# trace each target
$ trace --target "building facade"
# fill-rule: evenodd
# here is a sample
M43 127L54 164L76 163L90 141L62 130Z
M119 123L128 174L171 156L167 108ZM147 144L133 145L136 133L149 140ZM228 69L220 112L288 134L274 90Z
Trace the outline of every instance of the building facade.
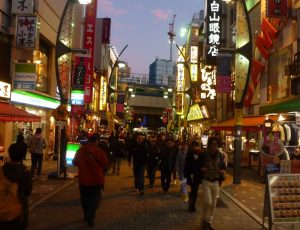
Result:
M154 62L150 64L149 69L149 83L155 85L159 85L166 86L171 85L174 81L174 67L175 63L169 60L163 59L159 59L157 58Z

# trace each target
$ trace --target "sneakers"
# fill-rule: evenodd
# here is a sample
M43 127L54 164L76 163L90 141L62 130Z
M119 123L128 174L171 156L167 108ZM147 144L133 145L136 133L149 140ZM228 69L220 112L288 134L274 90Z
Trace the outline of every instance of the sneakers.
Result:
M181 195L181 200L185 202L189 201L188 200L188 196L184 194Z

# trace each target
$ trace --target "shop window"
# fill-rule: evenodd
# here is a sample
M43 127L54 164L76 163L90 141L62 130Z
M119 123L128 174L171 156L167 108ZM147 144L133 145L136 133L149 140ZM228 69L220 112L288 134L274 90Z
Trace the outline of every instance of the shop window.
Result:
M41 40L40 41L40 46L39 50L35 50L33 54L33 62L37 64L37 75L36 86L36 90L39 91L46 93L48 92L48 75L49 55L49 47L46 43Z
M300 78L295 78L297 79L292 79L291 84L292 88L291 86L291 94L294 95L300 95Z

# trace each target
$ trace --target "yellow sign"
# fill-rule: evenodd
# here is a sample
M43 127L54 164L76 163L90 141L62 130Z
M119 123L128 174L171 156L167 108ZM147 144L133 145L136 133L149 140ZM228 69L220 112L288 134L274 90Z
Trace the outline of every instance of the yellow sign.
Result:
M67 106L65 105L61 105L63 104L59 105L55 110L53 110L52 114L55 118L56 121L63 121L67 120L67 118L69 114L69 112L67 110Z
M191 46L190 62L193 63L197 63L198 61L198 47L196 46Z
M187 117L187 121L199 120L204 118L199 105L198 104L194 104L196 105L191 106Z
M183 97L183 93L177 93L176 96L175 100L176 102L176 113L179 114L183 114L183 108L184 104Z
M99 109L101 111L106 111L107 107L107 82L105 77L103 76L101 76L100 85L100 92Z
M185 47L181 47L183 46L179 47L180 50L178 50L178 55L177 62L179 62L184 63L185 61L185 57L181 54L185 54Z

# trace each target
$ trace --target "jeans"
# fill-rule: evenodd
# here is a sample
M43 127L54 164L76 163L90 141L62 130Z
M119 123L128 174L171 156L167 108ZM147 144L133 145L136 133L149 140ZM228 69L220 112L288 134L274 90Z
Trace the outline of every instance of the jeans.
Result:
M155 181L156 169L156 167L152 165L148 165L147 169L148 179L149 177L149 182L150 186L153 186Z
M32 153L31 156L31 173L33 177L35 173L35 169L37 168L37 175L41 175L42 164L43 158L43 154Z
M103 186L101 185L93 185L91 186L79 185L80 195L82 208L84 213L84 219L91 222L94 220L96 211L99 205L102 198L102 194Z
M144 178L145 166L143 163L142 165L134 164L133 166L134 182L135 188L139 190L139 191L143 191L144 189Z
M116 157L114 157L112 162L113 164L113 173L115 173L119 174L120 172L120 167L122 158Z
M167 192L169 190L170 186L171 178L172 174L172 170L170 173L168 170L161 170L161 183L163 191Z
M212 182L204 180L202 181L202 185L204 192L204 221L207 223L212 223L213 219L213 215L216 207L218 196L219 198L219 181Z

